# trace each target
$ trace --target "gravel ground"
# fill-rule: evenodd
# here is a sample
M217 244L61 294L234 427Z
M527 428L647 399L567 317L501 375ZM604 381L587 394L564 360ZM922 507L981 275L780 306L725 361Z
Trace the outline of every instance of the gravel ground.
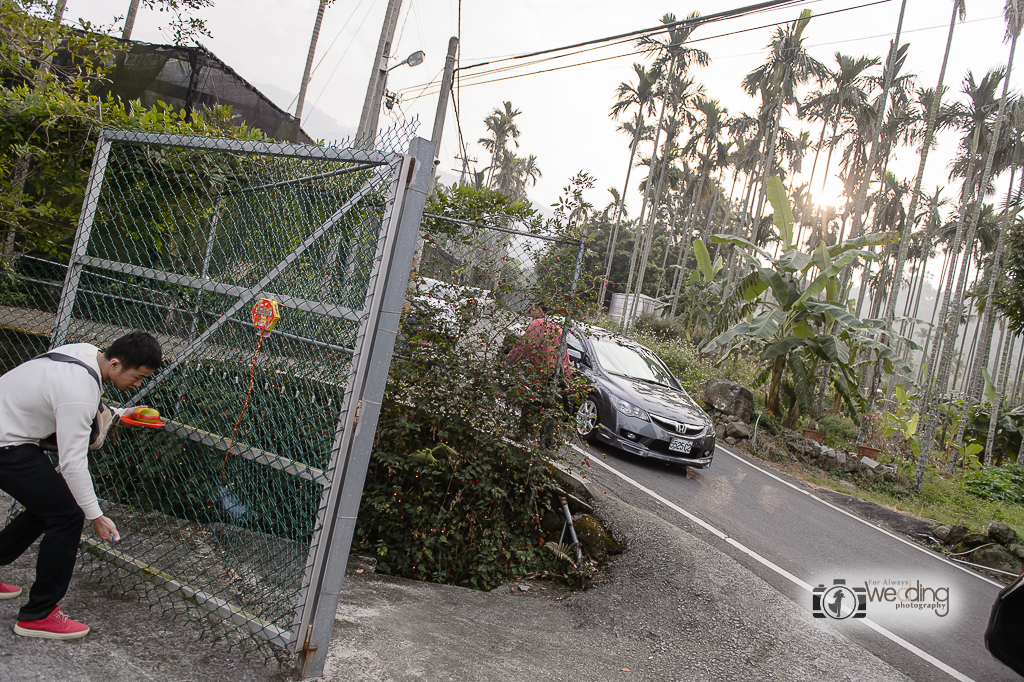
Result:
M531 582L529 592L508 589L490 593L369 574L348 574L325 672L328 680L722 680L907 680L901 673L817 620L715 548L659 518L605 494L597 501L598 513L630 548L604 568L595 585L583 593L571 593L542 582ZM294 678L294 670L267 667L199 638L196 629L137 602L120 599L79 572L64 603L66 610L95 629L87 638L70 643L20 638L11 631L21 599L0 601L0 679L49 681L228 680L275 681ZM34 571L34 549L0 574L4 580L28 587Z

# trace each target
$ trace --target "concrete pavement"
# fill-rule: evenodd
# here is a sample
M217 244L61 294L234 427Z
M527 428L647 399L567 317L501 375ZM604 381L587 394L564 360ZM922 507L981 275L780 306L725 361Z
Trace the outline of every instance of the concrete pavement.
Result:
M599 491L595 502L600 516L629 547L626 553L612 560L589 591L573 594L536 581L528 592L490 593L351 572L342 598L326 669L326 680L815 680L906 680L903 675L792 603L761 579L712 546L660 518ZM294 679L294 669L269 667L199 638L196 629L136 602L111 595L87 575L78 574L63 605L72 616L89 622L94 632L79 642L56 642L19 638L11 630L20 600L0 601L0 680L105 681L277 680ZM33 551L0 573L4 580L28 587L33 571Z

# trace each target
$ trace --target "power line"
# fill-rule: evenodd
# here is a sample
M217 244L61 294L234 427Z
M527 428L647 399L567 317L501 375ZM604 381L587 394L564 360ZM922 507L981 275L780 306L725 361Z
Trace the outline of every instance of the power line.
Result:
M713 14L674 22L620 34L590 40L557 48L553 48L480 63L458 68L466 70L500 62L523 59L558 52L614 41L630 40L648 34L662 33L680 27L696 27L706 23L711 23L771 9L776 9L792 5L801 4L802 0L768 0L768 1ZM879 0L886 3L891 0Z
M466 87L491 83L572 68L642 54L648 50L633 50L624 53L571 64L517 74L505 77L467 83ZM589 48L565 55L558 55L534 62L506 66L479 73L467 75L467 79L480 78L520 68L524 68L562 57L612 46L624 42L632 42L632 40L625 40ZM790 19L736 30L696 39L688 40L687 44L702 42L791 23ZM891 0L875 0L863 4L822 13L814 16L817 18L846 12L891 2ZM425 88L418 97L435 95L435 91L427 92ZM555 50L548 50L532 54L536 55L549 53ZM405 90L412 90L422 86L416 85ZM427 89L435 83L427 83ZM481 66L488 63L484 62L475 66ZM665 24L670 27L676 24ZM509 59L517 59L522 57L515 57ZM522 55L526 57L532 55Z

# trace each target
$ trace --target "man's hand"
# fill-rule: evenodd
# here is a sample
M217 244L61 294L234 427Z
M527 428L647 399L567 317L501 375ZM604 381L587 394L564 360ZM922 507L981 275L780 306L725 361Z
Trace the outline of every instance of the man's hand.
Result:
M137 405L125 408L119 408L117 411L120 417L126 417L131 418L134 413L139 410L148 407L145 405ZM126 428L137 428L137 425L121 421L121 425Z
M102 539L111 543L116 542L121 538L113 521L104 516L100 516L92 521L93 528L97 535Z

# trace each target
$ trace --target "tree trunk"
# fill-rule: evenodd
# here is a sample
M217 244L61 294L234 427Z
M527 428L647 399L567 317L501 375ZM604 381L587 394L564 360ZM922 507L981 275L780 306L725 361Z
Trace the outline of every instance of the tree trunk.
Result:
M959 7L954 1L943 59L934 98L929 111L925 134L920 153L919 165L908 211L908 225L912 226L916 212L923 181L924 172L931 145L942 95L945 75ZM896 284L891 291L886 309L884 329L891 330L899 287L910 240L908 227L907 234L901 234L894 272L894 280ZM886 344L887 340L883 335L882 342Z
M985 189L988 185L994 163L995 153L1002 124L1005 117L1006 102L1015 50L1017 42L1017 35L1015 31L1011 38L1010 51L995 123L993 129L985 165L978 191L978 197L971 217L968 244L973 243L984 201ZM914 479L915 488L920 490L928 457L928 452L924 446L932 446L927 428L923 438L921 454ZM951 354L951 348L949 353L943 353L943 360L940 364L939 371L940 383L943 376L943 365L946 365L948 371L948 358ZM938 417L934 410L929 410L929 422L934 424ZM964 267L969 259L965 255L965 260L961 267L961 273L965 272ZM959 299L955 305L959 306Z
M667 103L663 100L655 135L649 173L647 178L643 201L637 224L637 233L631 257L626 287L624 293L622 325L624 329L628 327L630 323L628 312L634 272L640 248L644 216L649 200L651 185L655 170L659 142Z
M851 238L860 237L863 229L862 221L868 189L878 162L878 156L882 146L879 137L886 117L888 97L896 64L896 60L899 49L903 22L907 0L902 1L896 33L891 46L884 73L885 75L878 116L872 135L871 149L863 178L859 184L854 203L853 220L850 233ZM841 281L841 290L846 291L852 274L852 264L846 266L843 270Z
M604 301L611 272L622 214L635 154L641 137L641 131L637 130L631 147L629 163L623 189L616 211L616 216L610 242L605 274L597 301L597 311L601 311Z
M997 375L996 395L991 408L989 428L985 446L984 457L984 466L988 467L992 466L993 460L993 451L997 428L1000 408L1005 392L1005 380L1001 381L999 376ZM1002 351L1002 362L1006 364L1009 347L1013 344L1004 344Z

